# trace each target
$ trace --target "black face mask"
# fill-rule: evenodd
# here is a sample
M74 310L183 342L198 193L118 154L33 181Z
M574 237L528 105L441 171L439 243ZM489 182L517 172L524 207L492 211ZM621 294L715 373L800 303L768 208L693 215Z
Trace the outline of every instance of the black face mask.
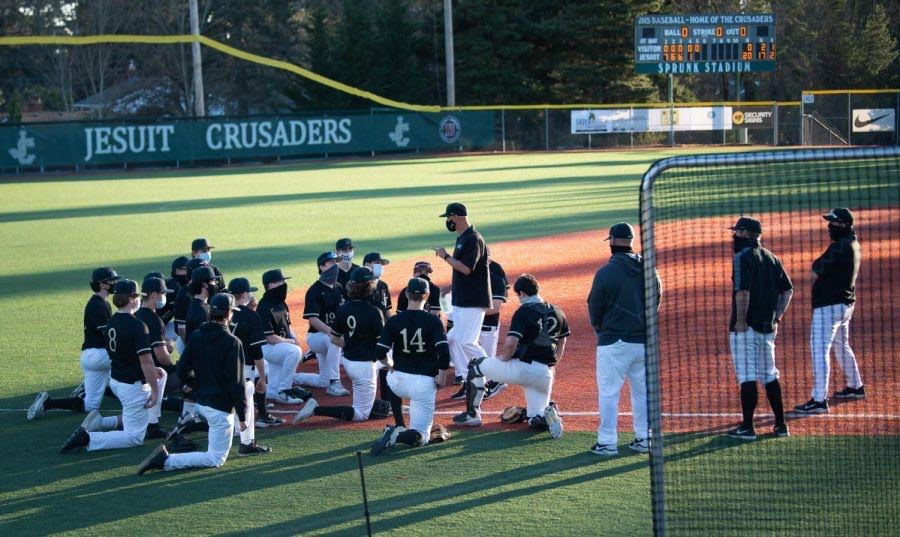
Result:
M447 226L448 231L453 232L457 231L456 230L456 223L449 219L445 222L446 228Z
M744 238L733 236L733 249L735 254L748 247L755 247L759 246L759 242L758 238L752 239L748 238Z
M612 254L621 253L633 253L633 248L630 246L624 246L610 245L610 247Z
M211 283L207 283L206 285L209 296L210 297L214 296L218 292L218 288L217 283L213 282Z
M184 286L188 285L190 281L189 275L185 274L182 275L176 274L173 278L179 285Z
M829 223L828 228L829 236L832 241L836 241L844 237L850 236L853 232L852 228L841 227Z
M265 291L264 297L276 303L281 303L285 302L287 295L287 284L283 284L275 288Z

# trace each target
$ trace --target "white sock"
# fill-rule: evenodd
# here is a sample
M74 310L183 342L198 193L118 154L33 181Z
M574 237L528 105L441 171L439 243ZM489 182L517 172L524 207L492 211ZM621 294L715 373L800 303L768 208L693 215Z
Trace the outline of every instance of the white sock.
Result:
M102 417L100 425L103 430L114 430L117 426L118 420L116 416L111 416L107 417Z
M195 408L196 404L192 401L184 400L183 403L183 407L181 417L195 414Z

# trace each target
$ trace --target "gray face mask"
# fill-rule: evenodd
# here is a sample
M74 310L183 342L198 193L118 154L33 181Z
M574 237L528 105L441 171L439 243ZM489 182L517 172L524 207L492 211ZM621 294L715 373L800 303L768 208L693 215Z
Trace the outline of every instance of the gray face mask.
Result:
M334 285L337 281L338 275L338 265L334 264L327 269L322 272L320 276L320 281L325 284L330 286Z
M211 261L211 252L200 252L197 257L202 260L208 263Z
M157 300L155 305L157 310L162 309L167 303L167 299L166 295L162 295L160 299Z

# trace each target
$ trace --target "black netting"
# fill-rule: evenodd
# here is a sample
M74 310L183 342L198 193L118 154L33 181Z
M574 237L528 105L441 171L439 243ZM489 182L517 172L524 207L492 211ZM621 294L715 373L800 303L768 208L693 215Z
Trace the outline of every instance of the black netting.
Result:
M791 151L674 158L656 165L663 172L643 183L641 224L648 270L655 264L665 289L658 313L648 324L648 387L651 424L657 434L652 461L656 527L672 534L782 533L792 535L895 535L900 521L900 384L898 380L900 288L900 150L894 148L823 151ZM730 332L734 266L741 267L753 311L766 292L765 271L744 256L766 261L753 251L734 258L731 227L741 215L753 217L762 223L761 245L777 256L793 283L793 298L774 335L774 354L790 437L777 437L766 386L775 397L774 373L767 364L766 348L772 338L758 321L744 333ZM832 243L823 215L840 206L852 210L861 256L852 311L845 296L825 296L840 283L820 287L813 307L813 263ZM755 440L727 436L743 421L738 369L745 382L745 401L752 401L748 378L756 379ZM838 282L852 244L844 240L833 259L815 266L824 282ZM802 414L793 409L814 397L828 400L828 413ZM829 383L825 385L824 359L813 360L814 351L824 357L824 343L832 341ZM865 399L833 396L848 385L864 385ZM848 348L854 352L860 378L855 377ZM849 335L849 347L841 345L845 329Z

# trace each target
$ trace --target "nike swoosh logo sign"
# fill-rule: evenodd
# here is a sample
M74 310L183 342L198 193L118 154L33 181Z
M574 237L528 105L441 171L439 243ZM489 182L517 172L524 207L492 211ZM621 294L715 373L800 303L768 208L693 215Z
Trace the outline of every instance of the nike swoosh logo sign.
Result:
M859 116L856 117L854 121L854 127L858 128L862 128L868 125L878 121L884 118L891 116L893 114L886 114L875 118L873 118L866 121L861 121Z

